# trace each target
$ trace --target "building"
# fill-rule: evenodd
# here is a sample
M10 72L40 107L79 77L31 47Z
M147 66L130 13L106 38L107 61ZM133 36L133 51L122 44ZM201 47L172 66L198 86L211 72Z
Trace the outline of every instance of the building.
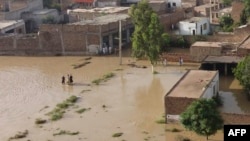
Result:
M237 48L238 43L220 42L206 42L198 41L200 42L195 42L195 43L191 45L190 50L190 57L191 57L193 61L197 62L201 62L208 56L236 56Z
M211 7L210 10L210 23L214 25L218 25L219 23L219 21L220 17L225 16L229 16L231 15L232 7L225 7L225 5L224 5L222 0L210 0L210 4L214 4L216 6Z
M218 71L214 71L194 70L188 70L182 77L170 90L165 96L164 98L165 104L165 114L166 120L167 122L173 120L179 120L179 117L181 113L185 111L188 106L194 101L202 98L206 98L208 99L214 97L212 96L216 96L219 91L219 75Z
M42 22L46 22L45 19L46 21L49 17L50 19L51 20L56 23L59 21L59 14L57 10L55 9L43 9L41 10L37 10L32 12L32 19L34 19L35 24L35 28L37 28L42 24L44 23Z
M200 62L204 59L205 59L206 56L211 55L218 56L222 55L222 43L220 42L195 42L195 43L191 45L190 50L190 55L192 59L193 60L199 62Z
M120 4L120 0L96 0L95 4L96 2L95 6L96 4L96 7L106 7L109 6L107 7L113 6L113 7L121 5Z
M69 23L76 22L83 20L93 20L94 18L110 14L128 14L129 7L103 7L105 8L100 8L84 9L78 9L68 10L67 13L69 16Z
M23 20L2 20L4 21L0 21L0 36L1 34L14 33L22 34L26 33L25 26L25 24Z
M210 33L210 27L209 18L203 17L192 17L194 18L187 19L179 22L179 34L182 35L206 35Z
M198 17L208 17L209 19L210 15L210 9L215 9L213 8L217 5L213 4L207 3L209 4L206 4L194 7L194 15Z
M5 0L4 2L5 4L3 6L2 11L0 11L0 20L17 20L21 19L22 12L23 13L31 11L44 9L43 8L43 1L41 0L19 0L13 1L9 0Z
M241 56L249 55L250 53L250 34L249 36L242 40L242 41L237 48L237 54Z

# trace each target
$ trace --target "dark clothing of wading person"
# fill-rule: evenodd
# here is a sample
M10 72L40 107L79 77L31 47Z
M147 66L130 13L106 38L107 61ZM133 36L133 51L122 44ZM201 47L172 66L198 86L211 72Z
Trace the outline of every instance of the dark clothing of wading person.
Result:
M65 78L66 77L62 76L62 84L65 84Z
M72 85L73 81L73 76L71 74L69 77L69 83L71 83Z

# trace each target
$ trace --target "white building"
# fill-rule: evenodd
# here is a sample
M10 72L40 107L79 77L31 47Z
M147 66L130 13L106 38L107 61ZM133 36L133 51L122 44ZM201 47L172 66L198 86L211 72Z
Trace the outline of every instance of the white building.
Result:
M180 8L182 5L182 0L166 0L167 6L169 8Z
M203 17L192 17L192 18L181 21L180 20L178 27L179 25L179 34L182 35L206 35L210 33L210 25L209 18Z

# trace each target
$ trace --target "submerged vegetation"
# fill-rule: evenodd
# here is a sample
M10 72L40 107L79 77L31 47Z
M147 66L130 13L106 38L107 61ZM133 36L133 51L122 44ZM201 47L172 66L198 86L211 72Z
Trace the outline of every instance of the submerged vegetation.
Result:
M71 96L67 99L61 103L57 104L55 108L50 112L45 115L47 115L51 117L49 118L53 121L59 120L59 119L63 118L63 113L64 115L65 111L63 111L71 106L75 105L73 104L77 102L78 97L77 97L73 95L74 96Z
M115 74L111 72L112 73L108 73L102 76L102 78L96 79L91 82L95 84L98 85L102 82L105 82L111 78L115 76Z
M123 135L123 133L121 132L117 132L119 133L115 133L111 136L114 137L119 137Z
M28 130L23 131L25 132L19 132L14 136L9 138L8 141L14 140L15 139L19 139L27 137L28 133Z
M54 133L53 136L62 135L78 135L79 133L79 131L74 132L62 130L57 133Z

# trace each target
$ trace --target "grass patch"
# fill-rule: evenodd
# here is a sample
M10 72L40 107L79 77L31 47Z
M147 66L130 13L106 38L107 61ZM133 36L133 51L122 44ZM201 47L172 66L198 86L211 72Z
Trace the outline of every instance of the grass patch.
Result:
M82 67L90 63L92 63L87 61L85 62L84 62L80 64L76 64L72 65L74 69L77 69Z
M165 129L165 131L176 132L181 132L181 130L176 128L171 128L173 129Z
M177 137L176 135L175 141L190 141L192 140L186 137L181 136L183 135L178 135Z
M79 133L79 131L73 132L62 130L57 133L54 133L53 136L62 135L78 135Z
M160 72L154 71L153 70L153 74L158 74Z
M115 71L122 71L124 69L115 69Z
M102 78L96 79L91 82L95 84L98 85L102 82L105 82L111 78L115 76L115 74L111 72L112 73L108 73L102 76Z
M78 97L77 97L73 95L74 96L71 96L67 99L61 103L57 104L56 107L57 108L55 108L50 112L45 115L47 115L51 117L49 118L53 121L59 120L59 119L63 118L63 114L65 113L65 109L68 109L69 107L74 105L74 103L76 103L78 99Z
M88 89L87 90L83 90L79 93L84 93L92 90Z
M154 121L159 124L165 124L166 123L165 118L164 118Z
M119 132L120 133L115 133L111 136L114 137L119 137L123 135L123 133Z
M49 108L49 106L47 106L43 107L43 108L39 110L39 112L43 111L45 109Z
M84 111L88 111L92 108L82 108L76 111L76 112L80 114L86 112Z
M43 124L47 122L47 120L39 118L37 118L35 122L35 124Z
M27 137L28 133L28 130L23 131L25 132L19 132L14 136L9 138L8 141L15 139L19 139Z

